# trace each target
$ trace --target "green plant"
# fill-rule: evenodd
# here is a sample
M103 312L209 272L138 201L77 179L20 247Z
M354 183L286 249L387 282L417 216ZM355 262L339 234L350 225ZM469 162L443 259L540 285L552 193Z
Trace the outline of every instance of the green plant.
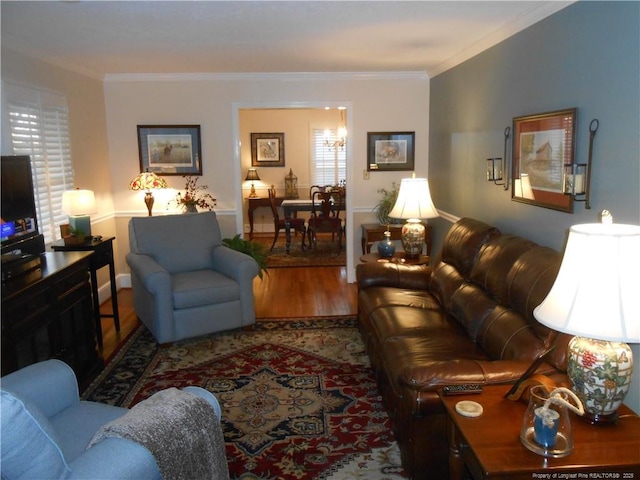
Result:
M381 198L374 208L378 222L382 225L387 225L391 223L395 223L395 220L391 219L388 215L394 207L399 191L399 185L394 181L390 189L382 188L377 191L381 194Z
M232 249L250 256L258 263L259 269L258 277L263 280L263 271L268 274L267 257L268 256L265 245L241 238L240 234L238 234L231 239L227 238L222 240L223 244Z

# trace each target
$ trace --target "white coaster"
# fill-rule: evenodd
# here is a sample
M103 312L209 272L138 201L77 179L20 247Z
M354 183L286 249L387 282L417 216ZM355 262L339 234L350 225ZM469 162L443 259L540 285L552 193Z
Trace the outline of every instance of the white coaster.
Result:
M468 417L477 417L483 414L483 408L478 402L464 400L457 403L455 407L457 412L461 415Z

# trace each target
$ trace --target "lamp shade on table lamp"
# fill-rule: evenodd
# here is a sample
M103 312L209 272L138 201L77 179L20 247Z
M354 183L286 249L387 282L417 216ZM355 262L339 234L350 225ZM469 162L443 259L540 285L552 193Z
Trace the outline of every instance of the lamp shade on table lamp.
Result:
M254 168L249 168L246 176L245 181L250 181L251 183L251 188L249 196L249 198L257 198L258 196L255 189L254 182L255 181L260 181L260 177L259 177L256 169Z
M398 218L408 220L402 228L401 238L404 250L407 258L417 258L421 254L425 238L425 228L420 219L425 219L438 217L439 215L431 199L429 186L427 178L408 178L400 180L401 182L396 202L388 216L392 218Z
M571 227L560 271L548 295L539 306L534 309L534 317L543 324L558 331L576 336L570 341L567 372L573 389L584 405L586 418L595 423L616 421L616 413L630 387L633 365L632 351L625 342L640 343L640 294L638 288L638 272L640 268L640 226L604 223L576 225Z
M71 228L87 237L91 237L91 227L90 214L97 212L94 192L90 190L75 189L63 192L62 201L62 213L69 215L69 223Z
M128 188L135 191L140 190L146 190L145 196L144 200L148 210L148 216L152 216L152 210L154 202L154 198L151 189L163 189L168 187L167 182L153 172L149 172L148 169L146 171L141 173L131 180Z

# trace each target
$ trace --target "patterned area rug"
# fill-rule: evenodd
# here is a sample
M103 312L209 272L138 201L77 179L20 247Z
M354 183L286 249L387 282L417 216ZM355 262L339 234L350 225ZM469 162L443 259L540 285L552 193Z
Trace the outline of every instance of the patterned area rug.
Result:
M398 449L376 388L375 382L354 317L316 317L298 319L264 320L247 329L231 331L167 345L158 346L146 328L139 327L109 363L103 372L83 394L83 399L130 407L160 390L173 386L198 385L216 394L223 408L223 427L231 479L352 479L391 480L404 478Z
M331 241L331 235L322 236L318 238L316 249L307 248L302 251L301 244L301 238L300 234L292 237L290 253L286 254L286 241L283 231L279 237L273 249L269 254L267 259L269 268L294 267L327 266L346 266L346 252L344 246L344 237L342 247L339 251L337 239ZM254 237L253 241L263 243L266 247L268 252L274 237Z

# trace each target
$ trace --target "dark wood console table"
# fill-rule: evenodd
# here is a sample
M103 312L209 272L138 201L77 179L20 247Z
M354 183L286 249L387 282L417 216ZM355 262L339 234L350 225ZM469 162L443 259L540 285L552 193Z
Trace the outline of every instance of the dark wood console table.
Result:
M65 245L63 240L56 241L52 245L53 250L59 252L66 252L83 251L94 252L94 255L90 257L90 265L91 283L96 334L98 345L103 346L101 318L104 317L114 318L115 330L119 332L120 328L114 260L113 243L115 237L99 238L93 237L90 241L80 244L75 244ZM97 270L105 266L109 267L112 309L113 314L101 314L98 291Z
M92 298L88 272L90 268L91 252L47 252L42 257L41 268L36 275L28 275L13 278L2 285L2 359L1 374L5 375L28 365L51 358L57 358L69 364L74 370L81 386L91 380L103 367L103 363L97 352L93 315Z
M363 256L364 255L369 254L374 243L384 240L384 233L388 226L374 223L361 224L362 233L361 242ZM389 226L389 230L391 233L391 240L401 240L402 225L393 224ZM426 229L425 232L426 254L429 257L431 250L431 225L425 224Z
M571 413L571 421L574 439L573 452L564 458L546 458L530 451L522 444L519 437L522 421L527 405L520 401L516 402L503 398L510 385L484 386L484 391L478 395L440 396L448 416L450 455L449 462L451 479L463 479L465 466L475 480L488 479L530 480L536 478L599 478L640 479L640 418L624 405L619 410L620 417L617 423L612 425L592 425ZM456 412L455 405L462 400L469 400L481 404L484 411L478 418L465 417Z
M254 198L247 198L248 202L248 214L250 229L249 233L249 237L251 240L253 235L254 217L254 210L261 207L270 207L270 199L267 197L256 197ZM276 197L275 200L277 206L280 206L284 198L280 197Z

